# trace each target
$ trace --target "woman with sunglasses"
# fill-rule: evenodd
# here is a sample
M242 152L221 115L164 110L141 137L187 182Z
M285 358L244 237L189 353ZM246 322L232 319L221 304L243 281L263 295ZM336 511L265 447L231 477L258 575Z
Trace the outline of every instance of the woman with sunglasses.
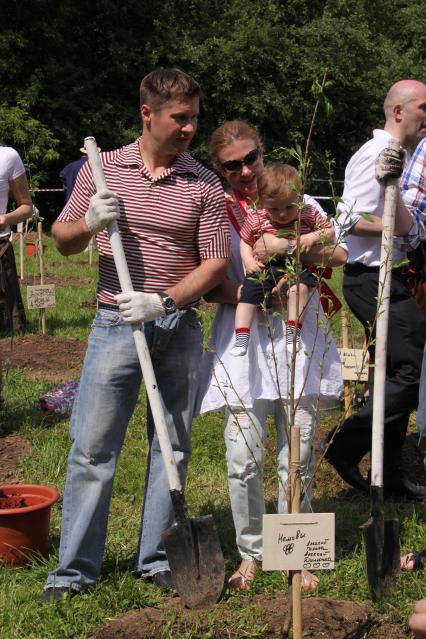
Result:
M278 512L286 512L286 485L288 477L288 449L285 431L286 417L282 400L289 397L289 365L282 319L278 313L266 314L259 310L252 326L251 341L246 357L235 358L231 354L234 337L235 310L244 277L244 271L240 255L240 231L249 209L257 206L257 178L263 168L262 144L257 131L245 123L237 120L223 123L211 136L210 150L213 166L228 182L227 204L232 240L232 258L227 280L205 297L209 301L218 303L212 334L212 351L206 354L205 370L209 372L209 378L203 388L207 388L202 399L200 412L223 409L225 413L225 436L230 498L241 564L229 580L230 585L241 590L249 590L262 554L262 517L265 511L263 483L267 415L273 413L276 427L279 489ZM295 396L298 401L295 422L301 429L301 450L302 480L307 484L301 509L310 510L310 480L313 470L313 456L312 441L317 419L319 395L338 397L341 389L341 367L337 352L319 303L319 296L314 295L307 311L302 338L303 350L312 354L312 359L298 355L296 366L297 386ZM274 244L274 253L288 249L288 239L262 236L254 250L268 250L264 238ZM303 588L316 590L318 578L304 570ZM338 247L335 252L328 250L333 265L344 264L346 253ZM311 261L321 260L327 250L317 246L309 254Z

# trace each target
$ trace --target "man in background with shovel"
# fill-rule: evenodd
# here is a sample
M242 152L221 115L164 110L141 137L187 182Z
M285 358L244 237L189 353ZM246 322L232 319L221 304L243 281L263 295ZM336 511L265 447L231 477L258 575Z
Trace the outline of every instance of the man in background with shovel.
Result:
M100 573L115 469L129 420L136 405L141 379L141 371L130 324L143 323L180 478L184 482L191 446L190 431L202 346L200 325L194 308L203 294L221 282L226 273L229 254L229 232L223 190L217 177L193 159L186 151L196 130L201 89L193 79L178 69L157 69L143 79L141 85L142 136L132 144L101 155L108 189L96 193L89 162L81 168L71 197L52 229L57 247L63 255L78 253L86 247L92 235L97 234L99 258L98 310L91 333L71 422L72 446L68 461L68 471L64 497L59 567L49 574L41 602L45 603L83 592L94 585ZM136 571L157 585L172 587L171 575L161 538L162 533L173 524L173 512L164 465L149 408L147 426L150 447L145 484L145 495ZM106 227L117 218L134 292L121 293Z
M426 84L413 80L404 80L393 84L384 102L386 122L383 130L375 130L374 135L351 159L346 169L343 202L339 204L339 222L347 244L349 254L344 276L343 289L346 301L354 314L373 337L377 304L384 189L375 178L376 157L387 147L390 139L395 137L408 152L413 151L420 139L426 136ZM426 487L414 484L403 477L401 453L410 414L417 407L419 383L423 349L426 335L426 323L419 308L406 286L404 270L396 265L405 259L407 248L418 244L421 231L415 218L410 215L400 198L395 219L395 235L405 237L394 242L393 259L396 268L392 269L385 398L384 487L386 494L394 494L416 499L426 498ZM326 449L325 456L345 481L356 488L368 492L370 483L359 473L358 464L371 447L373 396L371 392L368 401L357 413L345 420L341 428L330 431L323 445ZM374 344L369 344L370 359L374 363Z

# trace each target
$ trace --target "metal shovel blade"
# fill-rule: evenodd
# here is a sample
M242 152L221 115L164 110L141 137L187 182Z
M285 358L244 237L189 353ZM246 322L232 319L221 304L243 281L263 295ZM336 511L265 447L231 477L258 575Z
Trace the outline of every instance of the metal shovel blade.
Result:
M174 583L179 596L188 608L198 608L209 607L215 604L223 591L225 572L225 563L213 517L209 515L197 518L189 518L180 511L178 517L175 507L176 522L162 534L162 538ZM171 498L176 506L176 494Z
M370 486L371 506L371 515L368 521L362 526L366 552L367 574L370 591L373 600L381 599L394 590L400 569L399 519L384 520L384 510L383 487Z

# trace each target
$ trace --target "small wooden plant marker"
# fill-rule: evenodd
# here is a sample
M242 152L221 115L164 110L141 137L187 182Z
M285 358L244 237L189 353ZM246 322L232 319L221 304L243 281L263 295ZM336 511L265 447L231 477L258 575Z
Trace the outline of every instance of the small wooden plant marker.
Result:
M41 334L46 335L46 317L45 308L55 306L55 284L45 285L44 282L44 261L43 254L42 231L42 225L39 221L38 226L38 239L37 243L38 247L40 278L40 285L28 286L27 289L27 305L28 309L39 309L40 317L39 325Z
M263 515L263 570L267 571L278 570L327 570L334 569L335 563L335 513L294 513L289 514Z
M342 365L342 375L344 382L344 396L345 418L352 415L352 397L351 382L363 382L368 381L368 375L369 357L367 349L357 349L349 347L349 323L347 311L342 311L342 348L338 349Z

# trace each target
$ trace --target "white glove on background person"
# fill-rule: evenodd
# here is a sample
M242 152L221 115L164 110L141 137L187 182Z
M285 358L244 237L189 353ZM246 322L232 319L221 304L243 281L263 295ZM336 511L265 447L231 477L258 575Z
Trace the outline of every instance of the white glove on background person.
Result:
M404 166L405 152L402 148L398 151L396 151L391 148L385 148L377 157L375 165L375 172L377 181L381 183L385 182L388 178L399 178L402 174Z
M152 321L161 316L165 315L165 310L163 306L162 300L157 293L132 292L119 293L115 297L125 322L131 323Z
M90 232L94 235L107 227L109 223L119 218L119 206L117 194L107 189L103 189L91 197L90 201L89 208L85 215L85 220Z

